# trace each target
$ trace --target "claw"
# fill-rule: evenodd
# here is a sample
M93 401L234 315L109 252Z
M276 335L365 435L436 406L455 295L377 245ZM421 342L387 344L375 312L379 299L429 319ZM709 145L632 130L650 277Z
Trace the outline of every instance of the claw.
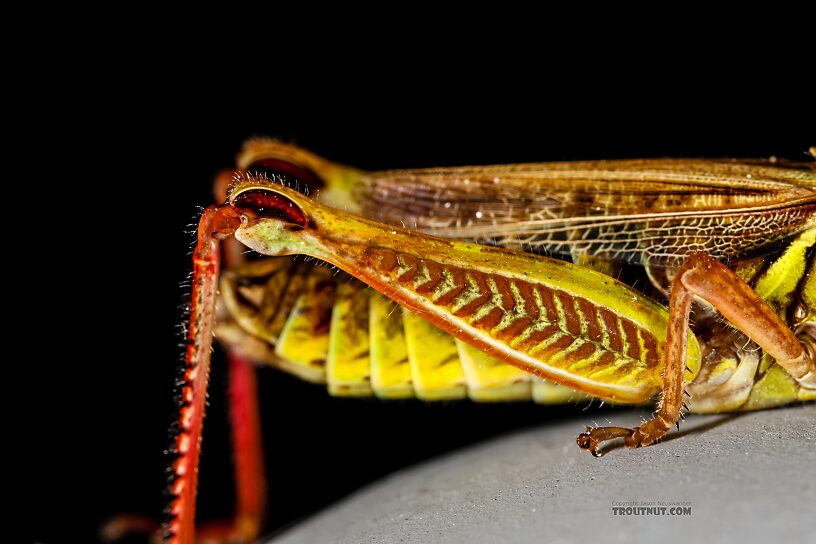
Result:
M606 441L621 437L626 438L626 445L632 447L637 444L630 444L630 439L633 435L635 430L627 428L617 427L602 427L596 428L586 427L587 431L578 435L576 442L581 449L589 450L594 457L600 457L604 454L598 451L598 446L602 443Z
M598 441L592 437L592 427L587 426L585 432L578 435L576 440L578 445L580 449L590 450L593 456L598 456L596 450L598 443Z

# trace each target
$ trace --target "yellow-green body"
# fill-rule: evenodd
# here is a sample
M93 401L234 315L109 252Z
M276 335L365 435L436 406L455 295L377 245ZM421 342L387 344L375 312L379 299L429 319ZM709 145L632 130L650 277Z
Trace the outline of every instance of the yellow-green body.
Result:
M233 348L313 382L326 383L332 395L445 400L566 402L592 395L618 402L646 402L659 391L668 314L666 306L602 272L615 273L615 261L639 264L652 275L670 272L693 249L705 250L727 261L785 321L807 336L816 328L816 287L812 249L816 240L816 176L811 168L777 169L770 165L756 165L757 177L746 183L754 193L762 186L768 192L763 202L723 190L736 174L716 167L706 184L723 194L715 207L710 195L698 195L697 202L679 203L671 189L702 179L688 164L689 175L656 162L604 163L604 170L583 165L548 165L526 170L519 165L452 174L443 169L369 174L337 166L302 151L296 158L328 181L321 200L355 213L327 207L288 189L256 177L242 178L231 190L232 203L247 191L273 189L306 213L310 226L293 230L279 221L258 220L236 231L237 239L281 265L254 263L226 274L222 286L223 317L216 334ZM756 409L815 398L814 391L805 389L736 331L724 325L715 331L745 345L730 347L727 342L700 342L690 330L687 351L692 412ZM549 184L537 198L552 199L563 179L571 180L571 188L595 189L586 210L605 202L604 213L569 216L563 199L559 217L534 212L536 198L523 198L512 176L524 171L528 183ZM675 181L649 210L636 209L628 198L638 191L621 189L626 179L656 172ZM471 186L486 187L488 177L506 193L511 211L499 212L499 201L487 200L464 223L441 212L472 203ZM342 273L332 274L310 262L292 266L291 254L305 254L331 264L365 281L380 293ZM389 207L371 204L386 191L394 190L393 207L404 206L408 229L396 225ZM565 250L576 264L518 250L542 248ZM775 229L760 236L746 227L779 213ZM530 350L525 340L548 326L559 331ZM254 296L240 278L264 278ZM490 294L473 312L462 311L478 294ZM467 285L450 301L445 296L457 283ZM435 273L441 278L432 290L422 289ZM572 341L564 351L554 348L567 335ZM537 307L535 319L525 313L531 299ZM482 245L492 234L501 247ZM401 198L420 187L428 194ZM420 232L468 239L464 241L429 236ZM663 228L665 241L649 242ZM272 311L263 300L281 300ZM361 213L393 224L361 218ZM411 281L399 280L410 271Z

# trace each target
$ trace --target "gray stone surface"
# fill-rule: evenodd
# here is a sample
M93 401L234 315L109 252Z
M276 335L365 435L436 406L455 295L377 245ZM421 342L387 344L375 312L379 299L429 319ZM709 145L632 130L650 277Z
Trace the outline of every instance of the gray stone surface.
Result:
M738 543L816 542L816 404L737 415L690 416L680 431L661 444L636 450L615 447L598 460L576 448L575 437L588 417L515 433L402 470L356 493L273 539L277 543L438 542L563 542ZM692 508L691 516L613 516L612 506L628 502L688 502ZM621 412L607 415L616 424L635 425L648 412Z

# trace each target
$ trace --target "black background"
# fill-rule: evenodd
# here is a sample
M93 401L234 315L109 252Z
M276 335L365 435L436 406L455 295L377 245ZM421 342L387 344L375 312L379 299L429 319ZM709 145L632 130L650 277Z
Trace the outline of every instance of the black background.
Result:
M175 410L171 397L180 354L178 329L192 239L191 228L199 209L212 201L210 185L217 170L231 165L242 140L253 135L279 136L337 161L368 169L446 165L604 158L700 156L784 157L805 159L804 151L816 142L813 101L804 84L791 81L780 89L773 67L756 66L752 77L719 67L703 74L667 67L659 77L638 77L638 70L600 72L589 60L579 66L580 79L536 66L535 78L495 69L434 72L353 73L344 69L279 72L280 78L232 75L195 77L168 65L86 89L76 101L63 100L57 108L59 136L45 135L51 146L39 146L33 164L44 181L14 187L34 223L50 216L56 239L26 239L20 284L31 299L19 315L26 331L24 363L34 374L24 417L15 417L34 438L22 440L26 484L21 505L34 519L26 525L28 537L45 542L90 542L101 520L124 511L159 515L164 505L164 451ZM583 412L584 405L557 409L523 405L476 406L469 403L432 404L332 399L321 389L271 370L260 371L271 502L270 530L278 529L400 467L504 432ZM230 516L232 496L224 398L224 359L216 354L204 443L199 514L206 519Z

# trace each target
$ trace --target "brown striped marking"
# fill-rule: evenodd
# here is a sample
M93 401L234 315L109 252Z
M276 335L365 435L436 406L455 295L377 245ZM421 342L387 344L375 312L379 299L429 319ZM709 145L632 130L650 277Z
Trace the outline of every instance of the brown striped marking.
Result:
M397 256L399 267L404 270L397 276L397 281L405 283L412 281L418 272L419 266L419 260L415 257L411 255L401 253Z
M589 301L581 297L576 297L575 301L578 309L583 316L587 326L587 338L593 342L602 343L603 339L603 332L598 319L597 307Z
M656 367L660 362L658 341L652 334L625 318L582 297L575 297L564 291L497 274L446 266L430 260L382 248L371 248L366 262L379 272L391 276L398 282L437 305L449 307L455 316L470 319L470 325L485 331L515 349L542 360L550 359L560 353L557 363L565 368L586 361L585 372L596 373L613 366L618 369L611 373L616 376L627 376L642 363L647 367Z
M497 326L501 321L504 315L504 313L501 308L494 306L485 314L471 321L472 325L484 330L491 330Z
M528 352L530 355L543 360L547 360L553 357L555 354L567 349L576 341L575 337L563 333L563 331L560 331L561 336L553 342L549 344L540 344L532 349Z
M618 327L618 323L619 317L609 309L602 307L599 310L599 314L605 331L607 336L607 346L611 351L618 352L622 352L623 348L622 339Z
M516 302L510 287L510 282L508 278L494 274L493 274L489 276L489 278L495 286L495 290L501 296L501 305L504 310L510 311L514 310Z
M373 248L367 255L369 259L368 265L369 264L374 268L389 273L397 266L397 255L393 250L382 248Z
M557 325L550 323L542 328L535 330L527 336L522 338L520 342L516 343L515 348L520 351L529 352L536 346L546 341L561 330Z
M554 300L554 291L548 287L541 285L533 285L534 293L538 295L541 303L540 308L543 312L545 316L544 319L552 323L558 323L558 314Z
M445 306L449 305L461 292L466 286L465 271L457 267L448 267L442 272L453 286L446 291L439 294L434 298L433 302L438 305Z
M538 320L540 314L539 309L535 301L533 294L533 286L527 282L521 282L517 281L513 283L515 286L522 306L523 306L525 314L533 320Z
M568 332L574 336L580 336L581 332L581 321L575 310L574 297L563 291L556 291L555 293L561 305L562 310L561 314L564 319L564 323Z
M435 262L427 260L421 260L420 266L427 272L428 280L416 286L415 291L420 294L427 294L433 292L442 280L443 278L443 267L439 264Z
M638 335L638 329L630 320L619 320L623 330L627 345L626 355L635 360L641 360L641 352Z
M576 349L566 354L562 364L568 365L577 362L585 360L592 356L597 349L596 345L590 342L584 342Z
M530 326L531 326L533 322L531 318L527 316L522 316L514 320L506 327L498 331L496 335L497 338L508 341L518 336Z
M472 314L490 300L490 294L486 280L486 275L480 272L474 271L467 271L465 274L466 280L471 288L469 290L473 297L471 301L454 311L454 315L458 317L466 317ZM464 291L468 291L467 287Z
M646 351L645 358L645 362L648 367L656 367L660 361L660 355L658 351L658 346L657 339L650 332L640 329L639 334L643 342L644 347Z

